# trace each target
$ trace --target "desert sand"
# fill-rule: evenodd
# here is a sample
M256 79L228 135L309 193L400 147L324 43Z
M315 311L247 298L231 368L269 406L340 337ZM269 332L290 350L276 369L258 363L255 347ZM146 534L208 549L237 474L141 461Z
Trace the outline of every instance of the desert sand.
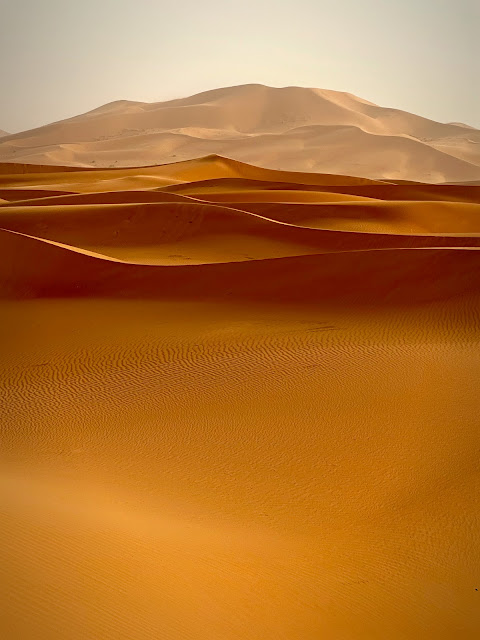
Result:
M211 154L201 159L143 168L95 169L14 163L0 165L0 313L3 321L1 373L3 461L1 475L2 637L12 640L159 640L294 640L475 639L480 634L479 447L478 415L480 263L480 189L474 185L437 185L336 175L267 170ZM125 112L148 114L144 106L121 105L105 108L106 116L118 111L124 127ZM90 116L93 129L102 113Z
M274 88L258 84L249 84L206 91L188 98L152 103L120 100L68 119L6 137L0 143L0 161L91 167L112 167L152 165L196 158L216 154L273 169L308 172L325 172L385 179L422 181L432 183L480 180L480 131L462 123L440 123L401 110L379 106L349 93L320 89L297 87Z

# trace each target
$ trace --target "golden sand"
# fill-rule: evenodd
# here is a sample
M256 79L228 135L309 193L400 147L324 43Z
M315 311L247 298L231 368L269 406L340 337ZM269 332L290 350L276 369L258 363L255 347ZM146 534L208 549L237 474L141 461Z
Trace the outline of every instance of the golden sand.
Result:
M308 172L325 172L378 178L432 182L480 181L480 130L458 123L440 123L405 111L379 106L349 93L302 87L273 88L256 83L210 90L190 97L163 102L147 103L122 100L107 104L81 115L0 139L0 161L84 167L120 167L173 162L201 157L214 153L241 161L274 169ZM201 180L201 173L195 173L193 180Z
M477 185L435 185L270 171L213 156L198 160L141 169L82 170L0 164L0 213L2 352L1 374L3 458L1 475L2 637L11 640L159 640L274 640L471 639L480 634L479 520L478 343L480 284L480 199Z

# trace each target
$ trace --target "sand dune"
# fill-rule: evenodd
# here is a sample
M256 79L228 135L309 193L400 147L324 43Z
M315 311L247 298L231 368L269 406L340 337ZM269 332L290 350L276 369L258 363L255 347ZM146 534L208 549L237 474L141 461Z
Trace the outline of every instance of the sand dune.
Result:
M170 269L150 268L145 264L135 264L109 259L104 255L78 247L73 249L67 245L7 231L1 231L0 244L7 265L22 261L13 272L9 269L1 273L0 285L6 298L53 297L60 295L131 297L162 295L170 299L221 300L227 295L234 301L249 301L309 303L316 300L315 291L320 291L323 301L339 299L343 301L402 303L437 299L437 290L447 297L478 289L478 274L474 271L478 263L477 248L471 246L440 249L390 249L387 254L380 250L355 249L326 254L279 259L260 259L260 265L237 260L217 266L198 265L193 275L191 267ZM430 285L429 281L435 275L442 283ZM33 270L28 263L29 256L36 263ZM265 292L264 280L269 280L269 291ZM306 273L307 277L299 277L297 272ZM426 288L419 286L424 281Z
M131 177L144 180L148 177L156 177L172 184L184 182L199 182L205 180L241 179L280 182L287 182L312 186L356 186L386 184L384 182L365 178L344 175L281 171L257 167L214 154L204 157L163 165L132 168L88 169L64 166L52 168L47 165L32 165L16 163L0 163L0 180L12 186L27 183L38 184L39 178L34 173L48 174L48 176L42 175L41 181L55 182L72 181L76 178L88 188L89 183L97 184L114 177L118 179Z
M478 186L436 185L267 170L211 155L198 160L138 169L93 169L0 164L0 313L3 321L1 374L3 463L1 472L2 636L13 640L155 639L288 640L407 638L477 639L480 629L477 532L479 523L478 341L480 290L480 199ZM278 129L281 124L264 120L265 109L242 116L229 90L207 96L246 128ZM155 107L120 102L92 112L92 129L99 119L156 118ZM328 102L332 119L352 108L365 116L379 108L350 96L312 95ZM173 125L178 105L174 100L162 116ZM401 114L393 112L391 127L404 125ZM180 101L182 108L197 110L197 101ZM198 126L211 117L205 108Z
M84 249L134 263L149 264L195 264L252 260L361 249L404 247L480 246L480 205L441 203L433 207L426 203L403 203L355 206L318 206L314 208L300 205L263 211L257 204L257 213L209 204L149 203L145 204L101 205L70 205L66 221L62 206L6 207L0 211L0 227ZM455 215L462 221L455 226ZM411 235L412 229L422 235ZM363 230L368 233L348 233Z
M480 179L480 131L460 123L441 124L403 111L379 106L347 93L298 87L275 88L252 84L207 91L188 98L155 103L117 101L76 117L10 136L0 143L0 161L92 167L153 165L217 154L261 166L292 171L328 172L382 179L404 179L431 182L462 182Z
M480 247L480 233L475 236L418 236L369 233L365 234L291 226L277 223L255 215L234 215L232 210L210 209L196 213L188 211L178 213L173 230L163 220L154 224L145 221L145 210L129 216L128 223L134 225L142 224L146 232L159 238L156 243L137 236L126 238L119 234L112 236L111 227L118 221L117 217L110 219L106 225L83 234L76 241L77 248L104 257L109 257L132 264L182 265L236 262L334 252L372 249L436 247ZM44 231L40 228L38 233L55 243L68 247L73 240L71 230L63 228L54 228ZM26 226L9 223L10 227ZM67 261L65 268L71 268ZM248 250L244 247L248 241ZM88 224L91 219L83 222Z

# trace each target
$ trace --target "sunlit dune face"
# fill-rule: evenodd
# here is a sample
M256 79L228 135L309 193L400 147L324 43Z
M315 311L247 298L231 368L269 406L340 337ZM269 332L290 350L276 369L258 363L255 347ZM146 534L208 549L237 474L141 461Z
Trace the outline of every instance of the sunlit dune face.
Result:
M252 177L251 163L277 171L279 181L291 172L308 172L310 182L319 173L361 176L366 179L420 181L430 183L480 181L480 130L457 123L441 123L404 111L383 107L348 93L301 87L273 87L249 84L218 89L171 101L152 103L117 101L81 115L0 139L0 161L14 163L34 163L38 165L69 165L85 169L139 167L169 163L169 177L174 178L181 174L184 181L200 181L209 178ZM145 173L138 173L123 181L123 189L162 186L158 178L145 179ZM216 164L197 162L196 158L216 155ZM237 167L221 160L221 156L236 159ZM115 180L104 186L109 191L119 188ZM191 171L182 165L193 160Z
M139 169L78 169L0 165L0 311L3 322L1 375L3 452L1 545L3 560L1 637L12 639L179 639L265 640L477 638L480 631L478 521L479 468L478 395L478 308L480 300L480 195L476 185L434 185L266 170L215 156L194 161Z

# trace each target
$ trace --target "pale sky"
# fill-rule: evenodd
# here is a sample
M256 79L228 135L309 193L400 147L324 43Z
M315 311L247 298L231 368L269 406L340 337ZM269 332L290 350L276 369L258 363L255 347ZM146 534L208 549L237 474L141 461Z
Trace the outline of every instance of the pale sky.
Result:
M15 132L73 116L117 99L156 101L188 96L209 89L248 83L260 83L272 86L302 86L347 91L383 106L399 108L443 122L460 121L480 128L480 0L43 0L0 0L0 129Z

